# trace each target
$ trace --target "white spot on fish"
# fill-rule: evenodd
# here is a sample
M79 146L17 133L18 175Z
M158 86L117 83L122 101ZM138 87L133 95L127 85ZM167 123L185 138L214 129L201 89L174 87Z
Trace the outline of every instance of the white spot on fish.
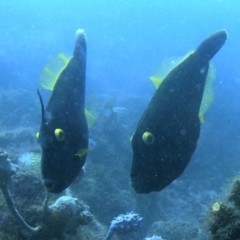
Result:
M206 68L201 68L200 70L200 74L204 74L206 70Z
M185 130L184 128L180 130L180 135L184 136L185 134L186 136L186 128Z

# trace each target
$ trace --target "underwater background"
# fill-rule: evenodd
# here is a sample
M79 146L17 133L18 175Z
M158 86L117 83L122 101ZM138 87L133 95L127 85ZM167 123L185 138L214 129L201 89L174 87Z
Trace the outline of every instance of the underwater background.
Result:
M40 154L40 148L36 142L35 135L39 128L41 117L40 105L36 90L40 89L45 103L51 94L38 84L39 76L46 63L61 52L71 54L73 48L75 31L79 28L83 28L87 36L87 56L86 107L97 119L90 131L90 145L92 150L88 153L84 176L77 179L68 190L59 195L50 195L50 205L59 197L65 195L76 198L87 206L93 217L92 223L75 225L76 231L62 228L63 232L56 231L62 223L53 221L52 232L57 233L42 239L103 239L113 218L131 211L137 212L143 219L141 228L128 236L114 236L115 239L142 239L156 234L167 240L178 239L240 239L240 232L231 237L226 232L215 237L211 228L214 216L210 216L214 202L226 202L227 207L233 207L227 200L231 185L238 177L240 166L240 130L239 125L240 109L239 105L240 93L240 20L238 0L189 0L121 0L58 1L10 0L0 2L0 148L8 152L9 159L18 166L18 173L12 177L10 189L17 208L29 224L35 226L41 221L41 206L46 194L41 182L38 158L30 158ZM142 195L135 194L130 184L130 173L132 153L129 141L139 119L150 100L155 90L149 78L164 59L175 56L182 56L194 49L209 35L220 29L227 29L228 39L225 45L212 61L216 69L216 78L214 82L214 100L205 117L205 121L201 126L201 133L196 150L189 165L181 176L161 192ZM2 196L0 196L0 239L38 239L24 233L14 218L10 214ZM105 109L106 104L112 106L114 115L110 115ZM234 225L240 226L238 217Z

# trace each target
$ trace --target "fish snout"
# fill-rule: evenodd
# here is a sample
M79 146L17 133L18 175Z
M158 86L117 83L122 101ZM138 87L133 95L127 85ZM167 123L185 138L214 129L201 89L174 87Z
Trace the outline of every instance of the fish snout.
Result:
M44 178L43 183L47 191L51 191L54 187L55 184L54 184L53 180L49 179L45 179Z

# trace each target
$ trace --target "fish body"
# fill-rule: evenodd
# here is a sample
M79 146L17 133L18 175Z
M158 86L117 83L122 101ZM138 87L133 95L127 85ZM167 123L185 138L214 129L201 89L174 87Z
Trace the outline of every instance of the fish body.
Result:
M42 148L41 167L43 182L48 191L54 193L59 193L69 186L77 176L85 163L88 145L88 128L85 113L85 85L86 63L86 53L87 49L86 42L86 37L83 30L79 29L76 33L76 41L73 56L69 61L67 65L62 71L57 79L53 89L52 94L45 110L42 99L39 93L42 110L42 120L38 137L38 141ZM85 152L79 156L79 151Z
M140 120L137 126L136 130L131 139L133 154L131 173L131 184L137 193L148 193L154 191L160 191L181 175L191 159L192 155L195 151L200 133L200 124L199 113L209 67L209 62L212 58L224 44L227 38L227 32L223 30L212 35L201 43L199 47L172 70L164 79L160 86L156 91Z

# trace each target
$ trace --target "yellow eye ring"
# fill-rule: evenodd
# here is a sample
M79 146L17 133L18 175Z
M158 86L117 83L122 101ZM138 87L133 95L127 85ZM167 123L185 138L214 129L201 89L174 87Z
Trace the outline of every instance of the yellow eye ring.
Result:
M144 132L143 136L142 134L142 139L145 144L147 145L151 145L154 141L154 135L150 132Z
M54 133L57 140L59 141L63 141L64 139L64 135L65 135L63 130L61 129L57 129L59 128L55 129Z

